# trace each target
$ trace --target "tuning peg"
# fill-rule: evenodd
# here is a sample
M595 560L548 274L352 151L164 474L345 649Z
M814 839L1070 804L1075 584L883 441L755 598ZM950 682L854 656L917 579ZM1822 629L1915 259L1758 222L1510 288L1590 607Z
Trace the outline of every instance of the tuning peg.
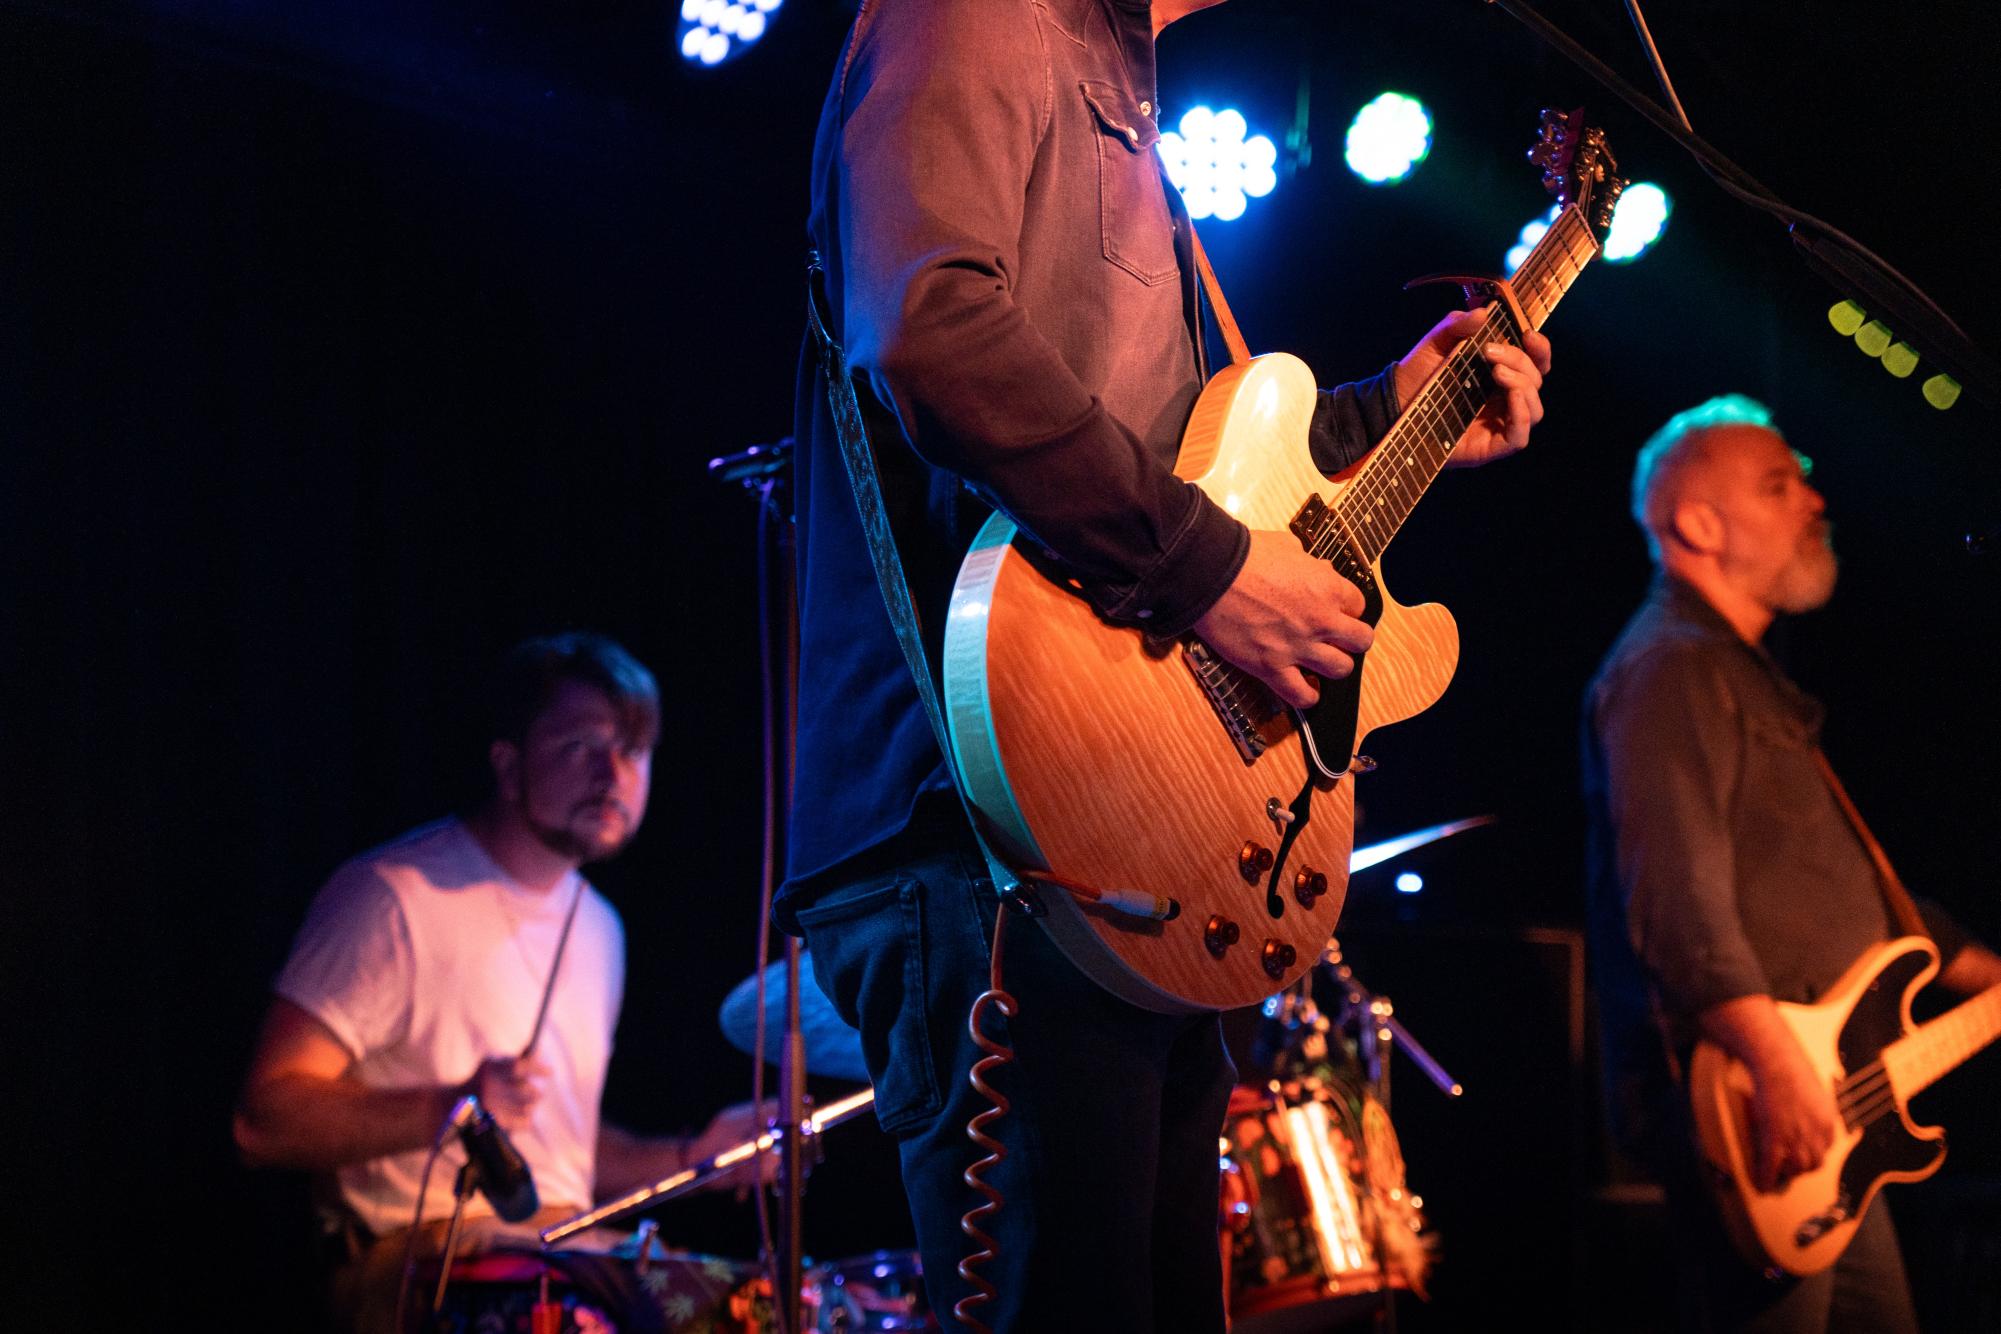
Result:
M1616 160L1611 153L1602 129L1592 128L1585 135L1586 149L1592 156L1594 160L1602 160L1605 167L1616 171L1617 165Z
M1619 199L1627 184L1621 177L1609 176L1595 198L1593 208L1593 225L1601 235L1609 231Z

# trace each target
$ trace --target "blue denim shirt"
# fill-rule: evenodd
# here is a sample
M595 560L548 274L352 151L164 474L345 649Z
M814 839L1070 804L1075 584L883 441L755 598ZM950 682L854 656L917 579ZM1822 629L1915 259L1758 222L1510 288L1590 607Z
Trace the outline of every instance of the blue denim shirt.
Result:
M941 628L955 570L980 521L997 506L1072 575L1102 616L1168 636L1183 632L1225 591L1246 558L1247 531L1171 468L1203 375L1199 306L1185 218L1154 153L1159 110L1148 5L1134 0L864 0L827 96L815 144L810 238L824 260L831 319L850 360L918 610L928 629ZM788 890L904 831L923 793L948 791L946 771L881 603L828 413L825 385L809 348L800 361L795 438L801 631L794 809L788 846ZM1396 416L1388 372L1360 385L1323 393L1311 436L1316 458L1331 473L1359 458Z

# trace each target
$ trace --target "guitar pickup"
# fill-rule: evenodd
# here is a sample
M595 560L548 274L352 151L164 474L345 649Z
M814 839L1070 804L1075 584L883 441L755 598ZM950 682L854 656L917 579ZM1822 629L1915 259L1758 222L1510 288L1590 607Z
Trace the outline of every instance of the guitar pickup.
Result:
M1183 645L1183 660L1197 681L1246 765L1254 763L1267 747L1244 706L1244 688L1247 678L1198 640L1190 640Z
M1287 526L1309 551L1313 548L1321 533L1329 508L1319 496L1311 494Z

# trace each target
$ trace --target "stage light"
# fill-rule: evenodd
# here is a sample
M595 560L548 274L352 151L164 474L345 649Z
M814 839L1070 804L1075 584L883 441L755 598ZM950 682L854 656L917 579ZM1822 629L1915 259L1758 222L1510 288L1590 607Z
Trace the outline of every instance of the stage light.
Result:
M1423 888L1424 883L1422 878L1417 872L1406 871L1399 874L1395 880L1395 886L1398 892L1405 894L1418 894Z
M1855 300L1844 300L1828 311L1829 322L1838 333L1852 338L1858 348L1871 358L1879 360L1884 369L1895 378L1906 379L1911 377L1920 363L1919 353L1907 341L1897 340L1895 335L1881 320L1869 318L1867 313ZM1923 381L1922 392L1927 402L1941 410L1949 409L1957 400L1960 386L1949 375L1936 374Z
M1940 410L1949 409L1957 400L1960 394L1960 387L1957 381L1948 375L1938 374L1927 379L1923 384L1922 391L1926 399L1931 405Z
M1546 233L1549 227L1560 214L1561 205L1551 207L1546 213L1524 225L1518 235L1518 242L1507 251L1504 261L1504 270L1509 276L1514 274Z
M1400 93L1385 92L1359 109L1346 135L1345 160L1354 173L1369 184L1394 184L1405 178L1428 155L1434 123L1429 112L1418 100Z
M739 56L763 36L773 16L784 0L682 0L677 38L678 48L684 59L700 66L715 66Z
M1248 135L1249 127L1242 114L1232 109L1217 111L1198 105L1182 115L1177 130L1163 132L1155 148L1172 183L1180 192L1192 219L1235 220L1246 211L1248 199L1267 195L1276 187L1277 148L1265 135Z
M1634 261L1656 244L1663 233L1672 208L1670 199L1660 187L1647 181L1629 185L1619 197L1608 234L1604 242L1602 257L1609 263L1624 263Z

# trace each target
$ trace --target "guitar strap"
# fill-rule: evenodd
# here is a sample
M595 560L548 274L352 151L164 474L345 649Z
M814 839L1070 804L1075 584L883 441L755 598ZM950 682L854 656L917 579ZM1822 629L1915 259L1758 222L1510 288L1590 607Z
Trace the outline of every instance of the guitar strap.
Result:
M1247 345L1232 314L1192 221L1182 217L1181 224L1187 226L1193 255L1219 332L1234 364L1246 364L1251 359Z
M1930 939L1930 932L1926 927L1912 897L1888 859L1883 849L1869 829L1821 750L1817 746L1814 752L1816 760L1841 810L1857 834L1876 869L1883 895L1893 921L1904 934Z
M869 547L879 589L936 740L996 890L1005 898L1033 916L1041 912L1033 893L994 851L968 798L951 743L938 688L883 497L878 470L845 355L827 317L823 262L816 250L808 255L808 323L827 388L835 431ZM1212 314L1233 363L1246 364L1251 356L1191 220L1182 217Z
M843 349L831 333L825 314L824 268L816 250L808 259L808 322L826 383L838 442L867 540L881 595L955 789L998 894L1033 915L1039 910L1031 893L992 848L969 801L950 740L938 687L923 641L920 623L888 516L875 459Z

